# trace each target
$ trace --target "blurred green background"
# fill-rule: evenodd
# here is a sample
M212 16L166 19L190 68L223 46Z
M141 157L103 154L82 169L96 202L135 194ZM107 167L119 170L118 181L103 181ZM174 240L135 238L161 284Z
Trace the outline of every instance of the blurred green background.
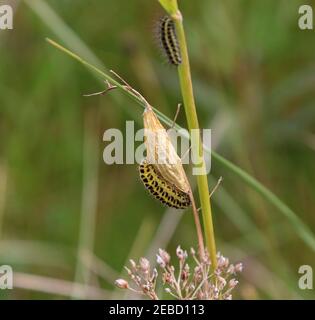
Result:
M186 249L197 244L191 211L180 213L167 210L147 194L139 179L136 165L105 165L101 154L106 144L101 140L107 128L125 128L125 120L137 120L136 129L141 128L141 110L132 100L116 91L104 97L85 98L83 94L103 90L104 84L86 69L48 44L45 37L56 40L96 65L116 70L161 111L172 118L181 99L176 70L167 65L159 53L154 38L154 22L164 14L157 0L114 1L108 0L52 0L6 1L0 2L14 5L14 30L0 32L0 265L9 264L14 268L14 290L0 290L0 299L113 298L135 298L113 287L116 277L126 276L123 269L129 258L149 257L153 263L159 246L173 254L178 243ZM298 7L308 1L290 0L179 0L187 34L196 99L201 126L213 129L213 148L255 177L279 197L315 232L315 30L303 31L298 28ZM225 179L212 198L216 236L218 249L233 262L243 261L244 269L234 298L245 299L315 298L315 290L298 289L298 266L305 264L315 267L315 253L298 237L295 226L236 176L214 161L208 182L213 187L220 176ZM178 119L179 124L186 127L183 110Z

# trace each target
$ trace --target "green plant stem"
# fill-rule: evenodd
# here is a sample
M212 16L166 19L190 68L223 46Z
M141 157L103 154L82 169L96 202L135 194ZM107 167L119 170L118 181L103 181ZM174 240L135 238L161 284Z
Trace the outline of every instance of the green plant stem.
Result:
M183 98L187 121L189 130L199 129L199 124L196 109L193 91L190 69L188 53L185 34L180 11L175 12L172 16L174 20L182 59L182 63L178 67L178 72L181 90ZM217 265L216 252L216 246L215 241L211 207L209 193L207 174L197 175L197 183L202 211L203 222L207 248L209 253L213 268L215 269ZM206 168L203 152L203 146L200 135L198 134L196 150L199 150L199 154L201 159L201 167Z

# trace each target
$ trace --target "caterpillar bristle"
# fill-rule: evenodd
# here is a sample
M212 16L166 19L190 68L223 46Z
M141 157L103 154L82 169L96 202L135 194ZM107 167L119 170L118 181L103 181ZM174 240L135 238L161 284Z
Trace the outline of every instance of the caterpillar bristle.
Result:
M160 45L164 54L167 58L170 64L177 66L181 64L182 60L179 46L176 33L174 21L168 16L164 16L159 20L158 35Z
M191 201L188 193L183 192L171 184L161 177L157 171L152 164L148 164L146 160L143 160L139 167L140 178L146 188L154 197L165 205L175 208L180 209L184 209L191 206Z

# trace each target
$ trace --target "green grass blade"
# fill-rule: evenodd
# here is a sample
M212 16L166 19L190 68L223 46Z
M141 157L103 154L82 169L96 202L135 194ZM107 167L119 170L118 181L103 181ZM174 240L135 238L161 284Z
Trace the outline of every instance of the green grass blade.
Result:
M211 151L212 158L228 169L235 174L249 186L265 198L268 202L272 204L287 218L289 222L293 225L294 229L302 240L315 252L315 239L314 235L310 229L303 222L293 210L291 209L272 192L253 177L246 172L242 169L223 157L217 153L213 151Z
M302 240L315 252L315 237L313 233L309 228L298 216L295 212L291 209L272 192L253 177L239 167L212 150L205 148L205 152L211 153L213 159L219 163L231 172L232 172L250 187L260 194L263 198L277 208L292 225L293 229ZM98 74L108 81L122 89L125 93L139 104L145 107L145 106L141 99L129 91L128 91L119 83L110 76L96 67L86 61L71 51L67 49L50 39L46 39L50 44L67 54ZM168 125L172 125L172 120L170 119L159 111L155 109L156 112L161 121ZM178 130L182 128L179 125L174 126Z

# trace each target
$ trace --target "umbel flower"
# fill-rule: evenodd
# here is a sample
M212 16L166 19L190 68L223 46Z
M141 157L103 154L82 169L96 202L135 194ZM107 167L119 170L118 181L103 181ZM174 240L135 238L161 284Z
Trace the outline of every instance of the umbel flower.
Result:
M115 285L122 289L127 289L155 300L159 299L156 289L158 285L163 286L165 293L178 300L232 300L232 292L238 283L236 275L242 271L243 267L241 263L235 264L230 264L229 259L218 253L217 255L218 265L215 270L212 269L210 259L206 253L203 261L198 259L194 249L192 247L189 254L178 245L176 252L176 267L171 262L171 255L163 249L159 249L156 261L159 268L159 273L156 268L152 268L149 261L145 258L141 258L137 264L134 260L130 260L130 267L125 268L131 280L131 283L123 279L117 279Z

